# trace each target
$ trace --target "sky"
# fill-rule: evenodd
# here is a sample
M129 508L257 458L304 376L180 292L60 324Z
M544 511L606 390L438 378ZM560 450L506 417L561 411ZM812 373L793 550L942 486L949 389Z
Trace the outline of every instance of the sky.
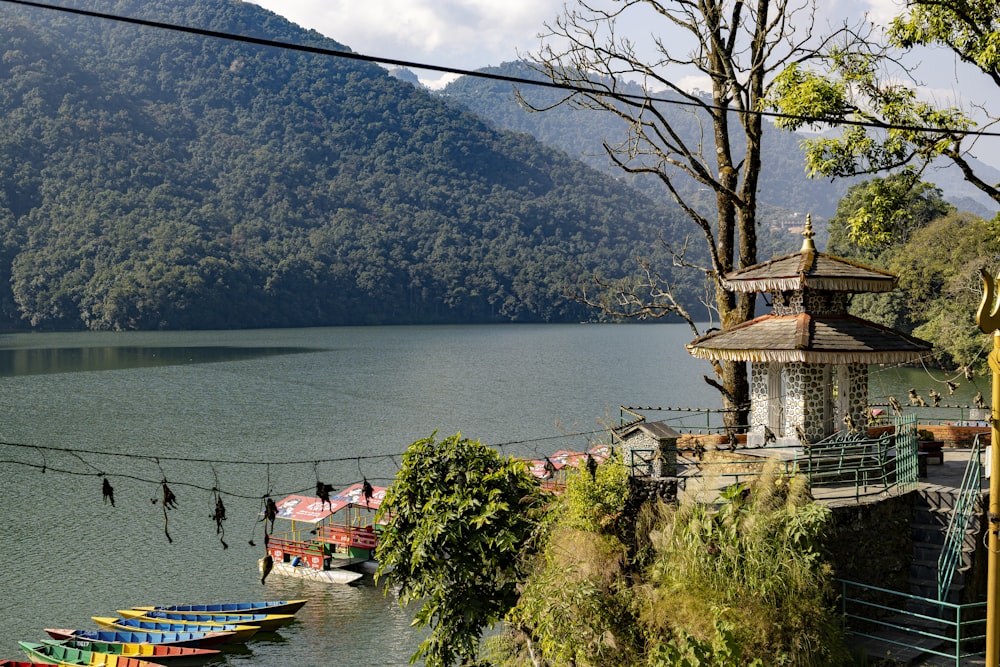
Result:
M576 6L571 0L250 0L301 26L312 29L349 47L354 51L370 56L470 70L516 60L538 51L540 44L538 34L568 7ZM955 104L970 110L978 103L1000 109L1000 91L980 73L958 63L950 52L938 48L915 56L921 81L918 94L938 104ZM819 0L817 30L843 22L845 17L864 18L878 25L886 25L891 18L902 11L902 0ZM640 41L649 39L651 26L661 31L665 22L640 19L630 22L623 19L619 32ZM439 88L455 76L427 70L414 70L421 82L432 88ZM681 75L686 86L705 88L704 82ZM979 157L1000 167L1000 157L994 158L981 149Z

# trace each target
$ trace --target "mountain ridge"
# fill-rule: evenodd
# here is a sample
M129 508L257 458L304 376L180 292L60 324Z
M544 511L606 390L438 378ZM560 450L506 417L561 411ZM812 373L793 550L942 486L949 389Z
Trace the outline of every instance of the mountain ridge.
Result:
M116 329L209 328L427 322L578 321L601 317L570 296L595 272L621 276L635 271L637 254L655 255L657 234L676 225L676 212L530 138L497 130L372 64L184 35L38 10L0 7L5 19L0 28L0 167L6 177L0 186L0 275L11 290L0 292L0 310L11 327ZM121 0L114 11L132 16L341 49L348 47L293 25L258 6L239 2ZM103 8L98 0L83 0L73 6Z

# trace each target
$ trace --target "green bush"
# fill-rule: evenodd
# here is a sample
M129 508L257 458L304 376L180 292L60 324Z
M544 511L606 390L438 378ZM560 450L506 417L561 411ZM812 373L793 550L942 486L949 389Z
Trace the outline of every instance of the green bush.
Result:
M741 665L757 660L768 665L847 665L838 619L833 610L832 570L824 556L824 543L830 523L830 509L811 501L804 479L782 476L767 471L752 484L735 484L724 493L718 507L688 502L675 508L661 505L650 536L654 556L635 595L639 625L657 651L661 643L717 645L721 629L731 628L735 645L740 648Z

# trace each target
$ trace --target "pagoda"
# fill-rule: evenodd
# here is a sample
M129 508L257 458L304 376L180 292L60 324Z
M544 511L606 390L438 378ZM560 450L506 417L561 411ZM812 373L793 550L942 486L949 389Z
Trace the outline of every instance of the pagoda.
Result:
M868 425L868 370L870 365L916 362L932 350L929 343L847 313L851 295L858 293L891 291L897 287L896 275L815 250L811 220L808 215L800 251L728 274L723 279L723 286L732 292L769 292L772 312L724 330L711 332L686 345L692 357L716 361L750 362L750 419L747 446L777 445L792 446L821 439L840 430L860 430Z

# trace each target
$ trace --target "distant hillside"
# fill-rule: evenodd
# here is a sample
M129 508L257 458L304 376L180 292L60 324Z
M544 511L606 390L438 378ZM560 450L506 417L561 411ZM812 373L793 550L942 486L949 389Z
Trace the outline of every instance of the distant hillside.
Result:
M530 134L540 140L586 162L593 167L621 175L620 170L610 164L602 148L602 140L620 141L627 135L624 123L610 114L571 108L568 104L548 109L563 97L561 91L545 87L517 86L521 93L532 105L547 110L534 114L518 105L514 95L514 84L466 76L449 84L441 93L446 99L487 119L499 128ZM780 229L791 220L802 220L807 213L824 220L834 214L838 203L850 185L860 179L847 180L811 179L807 177L798 135L772 128L765 136L760 192L762 209L760 219L764 227L774 227L779 233L770 235L763 229L761 257L769 256L768 249L777 251L791 243L794 250L800 239L782 239ZM957 207L988 217L996 211L996 206L980 192L963 180L961 172L952 166L930 169L924 179L936 184ZM689 107L679 106L665 111L690 140L696 139L701 129ZM506 63L482 71L529 79L541 79L540 75L524 63ZM667 194L660 184L652 179L631 183L652 198L664 201ZM987 180L1000 181L1000 172L981 164L979 173L988 174ZM637 85L634 92L642 94Z
M547 108L544 112L532 113L519 106L513 94L514 85L506 82L472 77L461 77L444 88L441 94L448 100L489 120L499 128L527 133L584 161L596 168L606 170L612 167L601 146L603 139L613 143L623 140L626 135L625 123L610 114L572 108L568 105L547 109L565 96L560 90L542 87L518 86L523 97L536 107ZM824 217L832 216L847 186L823 180L818 181L807 179L795 134L774 130L766 134L761 190L763 203L789 212L808 213ZM694 143L703 128L689 106L679 105L665 110L672 122ZM529 79L541 79L540 75L524 63L506 63L499 67L484 68L482 71ZM645 189L654 196L662 197L663 188L649 183ZM642 94L641 89L635 85L635 94ZM671 99L665 92L662 97Z
M679 220L673 207L648 199L614 179L524 135L501 131L371 64L265 48L0 3L0 325L48 328L120 329L254 327L419 322L576 321L598 316L566 295L595 271L612 276L634 272L636 254L656 254L658 234L674 235ZM340 49L346 48L251 4L230 0L78 0L73 6L143 18Z

